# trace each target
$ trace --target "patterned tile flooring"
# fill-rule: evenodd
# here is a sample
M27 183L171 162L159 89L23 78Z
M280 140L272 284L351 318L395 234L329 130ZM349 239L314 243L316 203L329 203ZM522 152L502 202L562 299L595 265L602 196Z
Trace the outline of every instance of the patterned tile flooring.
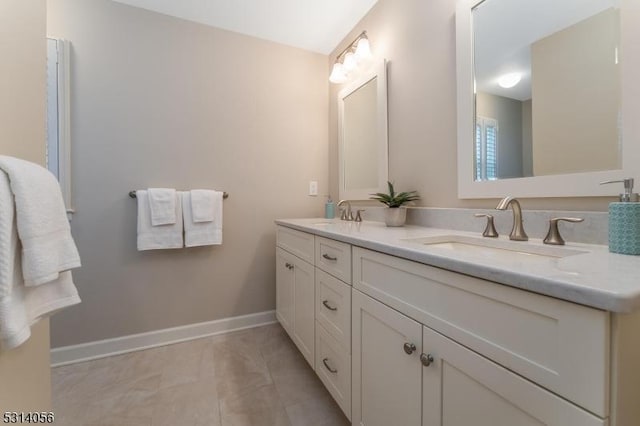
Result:
M276 426L338 426L350 424L279 323L211 337L52 369L53 399L56 424L66 426L225 426L229 425Z

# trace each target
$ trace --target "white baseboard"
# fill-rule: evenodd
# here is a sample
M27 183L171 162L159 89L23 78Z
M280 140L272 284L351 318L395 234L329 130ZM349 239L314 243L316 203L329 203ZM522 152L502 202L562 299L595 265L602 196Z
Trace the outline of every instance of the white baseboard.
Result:
M54 367L86 361L180 342L269 324L276 322L275 311L267 311L258 313L193 324L115 338L56 348L51 350L51 365Z

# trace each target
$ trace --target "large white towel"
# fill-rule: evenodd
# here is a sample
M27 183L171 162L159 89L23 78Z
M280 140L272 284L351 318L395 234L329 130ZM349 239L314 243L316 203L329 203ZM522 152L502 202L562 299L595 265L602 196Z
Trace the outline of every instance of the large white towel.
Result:
M157 226L152 226L151 216L148 193L145 189L136 191L138 203L137 238L137 246L139 251L158 249L164 249L181 248L184 246L183 239L183 229L182 210L181 193L176 193L175 211L176 221L174 224L170 224Z
M185 246L189 247L209 245L218 245L222 244L222 195L221 191L215 198L219 200L213 202L214 212L214 220L210 222L202 222L198 223L193 220L191 197L190 192L183 192L182 197L184 218L185 236Z
M152 226L175 224L177 219L176 216L176 190L171 188L149 188L148 193L151 217L151 222Z
M25 342L31 336L31 326L43 318L50 316L62 309L77 304L81 302L72 279L71 271L64 272L54 281L34 287L27 287L22 284L20 278L21 270L17 267L13 290L10 295L0 298L0 351L14 348Z
M51 314L60 309L76 304L80 302L70 271L60 273L57 279L51 282L33 287L25 287L22 274L21 261L21 246L18 237L14 199L11 191L8 176L0 170L0 351L15 348L28 339L31 335L30 326L42 318Z
M80 266L80 258L75 244L72 238L60 187L55 177L46 169L36 164L23 160L6 156L0 156L0 169L4 170L9 178L11 190L14 196L17 221L17 229L22 248L22 268L25 286L39 285L57 279L60 273Z

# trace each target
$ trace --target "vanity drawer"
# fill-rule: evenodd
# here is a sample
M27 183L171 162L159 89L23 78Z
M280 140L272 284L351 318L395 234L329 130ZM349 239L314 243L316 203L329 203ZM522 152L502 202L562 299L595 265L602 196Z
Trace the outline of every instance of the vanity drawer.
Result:
M315 277L316 304L315 313L315 318L324 328L328 332L350 353L351 341L351 287L334 277L316 268Z
M353 247L353 284L355 288L392 307L448 337L602 417L607 417L609 412L609 314L603 311L452 272L361 248Z
M351 245L321 237L316 237L315 242L315 266L350 285L351 283Z
M314 235L281 226L277 226L276 231L276 245L313 265L314 262L314 252L315 248L314 241Z
M316 372L319 377L329 392L333 397L349 420L351 419L351 356L334 337L329 334L319 322L316 322Z

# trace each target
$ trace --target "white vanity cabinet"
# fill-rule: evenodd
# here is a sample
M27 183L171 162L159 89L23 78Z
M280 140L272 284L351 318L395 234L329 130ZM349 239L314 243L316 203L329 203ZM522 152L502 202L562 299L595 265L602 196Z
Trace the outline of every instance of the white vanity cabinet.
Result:
M640 313L626 314L614 313L535 293L360 247L355 237L353 245L278 225L277 318L305 355L324 384L354 425L453 426L636 426L640 424ZM287 267L287 262L300 272L300 277Z
M603 424L601 419L589 414L587 410L606 418L608 414L609 388L609 317L606 312L519 290L365 249L353 247L353 274L354 292L358 290L384 304L389 317L405 314L425 327L424 335L409 341L435 359L424 374L425 406L423 417L426 425L465 425L465 421L458 422L461 407L454 408L456 403L473 405L464 399L448 401L447 393L438 396L437 389L445 391L469 385L469 396L476 394L481 407L516 407L533 419L545 419L541 424L564 426L594 424ZM354 294L353 339L354 372L357 370L358 360L369 355L357 352L357 341L364 338L355 334L360 321L358 299ZM364 411L362 399L358 400L362 388L371 385L358 382L354 373L354 421L358 425L357 414ZM529 424L525 423L501 423L502 412L484 416L496 422L487 424ZM394 395L401 390L381 386L380 391ZM419 352L413 355L415 367L422 365ZM465 395L465 389L456 389L450 395ZM396 343L394 350L401 356L403 347ZM589 421L571 422L566 419L581 419L584 415ZM453 372L462 376L450 385L447 379L455 380ZM573 402L569 403L553 394L550 390ZM486 388L486 394L477 391ZM531 405L534 400L544 401ZM575 415L564 414L564 410Z
M353 290L353 422L358 425L373 426L400 425L445 426L525 426L530 425L569 426L604 426L606 422L440 334L358 291Z
M280 226L276 230L277 247L276 252L276 314L277 318L345 414L347 418L351 417L351 245Z
M314 245L314 235L279 227L277 233L276 266L276 317L290 336L309 364L314 368L315 356L315 320L314 316L315 302L315 276L314 267L308 260L313 261Z

